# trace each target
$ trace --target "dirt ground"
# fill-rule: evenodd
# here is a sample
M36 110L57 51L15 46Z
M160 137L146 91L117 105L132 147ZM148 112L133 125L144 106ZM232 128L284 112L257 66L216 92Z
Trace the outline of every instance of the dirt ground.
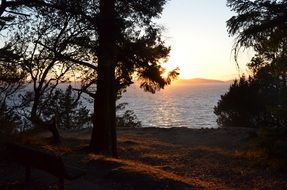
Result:
M287 189L287 177L286 173L275 173L265 168L254 167L251 160L244 154L252 142L251 137L254 132L254 129L239 128L201 129L173 128L168 129L152 128L140 128L136 129L118 129L118 147L119 159L114 159L86 153L82 148L88 145L91 133L89 129L75 132L66 132L62 133L64 140L62 146L57 146L47 145L47 133L43 134L35 141L38 146L49 151L61 154L65 161L83 169L87 171L87 175L77 180L71 181L65 181L66 189L138 189L243 189ZM2 163L0 171L0 189L2 184L3 189L20 189L27 186L23 185L23 174L18 166ZM57 188L57 182L53 176L37 170L33 175L33 185L30 185L28 189L53 189Z

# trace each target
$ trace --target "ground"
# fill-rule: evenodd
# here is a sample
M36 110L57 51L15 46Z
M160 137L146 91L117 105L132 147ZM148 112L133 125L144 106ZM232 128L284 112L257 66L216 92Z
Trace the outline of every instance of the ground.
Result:
M91 132L90 130L85 130L73 132L63 132L63 144L59 146L47 145L48 139L46 133L39 135L35 138L26 141L44 149L62 155L66 163L74 165L85 170L87 174L82 178L72 181L65 181L66 189L135 189L139 190L144 189L251 189L287 189L287 180L286 173L275 173L265 168L255 166L246 153L250 148L255 130L246 128L195 129L179 128L162 129L156 128L146 128L128 129L118 129L118 141L119 159L108 158L100 155L88 154L84 149L88 144ZM18 189L23 187L23 173L19 166L3 163L0 172L0 186L12 189ZM32 175L34 176L32 185L30 184L30 189L54 189L58 186L55 178L43 172L35 171Z

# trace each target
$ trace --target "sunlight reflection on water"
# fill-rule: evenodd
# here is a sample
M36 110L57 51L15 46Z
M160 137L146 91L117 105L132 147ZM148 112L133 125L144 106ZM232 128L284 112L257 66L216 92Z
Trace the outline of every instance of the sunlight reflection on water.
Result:
M216 117L213 112L213 108L217 103L221 95L222 95L228 90L229 84L225 83L221 83L219 84L186 85L176 86L172 86L162 91L155 94L148 93L134 86L130 87L120 100L119 103L125 102L128 103L127 108L133 110L142 123L144 127L177 127L200 128L215 128L219 126L216 123Z

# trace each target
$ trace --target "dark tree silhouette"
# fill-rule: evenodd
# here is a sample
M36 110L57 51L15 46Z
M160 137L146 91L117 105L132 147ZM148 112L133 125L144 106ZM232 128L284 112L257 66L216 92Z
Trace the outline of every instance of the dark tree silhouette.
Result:
M15 93L22 89L25 85L26 73L19 67L16 64L19 58L19 56L13 52L10 45L6 45L5 47L0 50L0 55L2 55L0 59L0 124L1 122L0 129L0 133L1 139L8 135L15 132L18 126L20 126L21 122L19 115L16 114L13 100L18 97L15 97Z
M159 60L164 58L168 55L169 49L165 47L160 38L159 29L153 26L151 19L160 13L165 0L153 1L118 1L110 0L108 1L100 1L99 19L105 23L100 23L98 30L99 38L99 42L97 82L97 89L95 99L95 105L94 128L91 139L90 148L94 151L116 156L116 141L115 118L115 103L118 90L122 88L120 85L125 86L131 84L133 73L138 73L139 78L145 79L141 85L145 90L153 92L164 87L165 85L169 84L171 79L177 75L176 71L170 73L168 78L164 79L161 75L164 69L159 65ZM137 28L144 28L138 31ZM144 31L144 35L139 34ZM114 5L117 1L118 6Z
M100 12L99 15L101 22L98 26L99 44L98 60L97 85L97 90L95 100L95 111L93 120L94 126L93 130L90 144L90 148L94 151L110 155L117 156L116 137L116 128L115 121L116 117L115 113L116 109L115 71L116 63L116 34L119 29L116 26L115 0L100 0L99 4L99 8Z
M252 75L247 79L241 77L239 81L234 82L227 93L223 95L215 108L215 112L218 117L218 123L221 125L230 125L254 127L270 127L275 126L279 127L286 126L286 120L287 106L286 93L287 85L286 81L287 75L287 54L286 50L287 30L286 26L287 16L287 5L285 1L261 1L257 0L253 1L245 0L228 0L227 5L238 14L227 21L227 25L229 34L236 37L234 49L235 51L235 59L237 59L238 53L241 47L247 48L251 47L255 50L256 54L248 65Z
M27 103L32 102L31 111L28 116L27 116L34 126L49 129L52 133L54 138L54 142L59 143L60 141L60 137L54 118L56 117L55 113L51 113L50 119L45 119L42 114L53 94L59 83L66 82L70 71L74 70L75 66L69 63L57 55L61 53L71 54L80 50L76 49L71 50L67 53L65 51L68 45L67 39L68 40L85 30L80 27L82 26L74 27L72 31L68 26L71 19L66 16L61 22L52 16L51 14L44 17L41 15L47 13L46 9L41 9L37 12L33 12L34 16L30 19L22 18L21 17L14 20L14 23L18 23L9 28L12 34L12 38L8 41L13 44L13 50L19 56L18 65L14 62L14 66L18 66L27 73L26 82L32 84L32 93L28 93L32 96L25 96L24 101L26 101L25 105L31 106ZM33 23L32 27L28 26ZM56 24L52 22L58 22Z
M170 83L172 79L178 75L177 70L171 71L166 79L161 76L164 71L160 64L169 54L170 48L165 47L164 43L161 38L161 29L152 20L160 15L166 0L147 1L141 0L134 0L130 1L120 0L108 0L99 2L83 1L67 1L60 3L57 1L21 1L25 5L31 7L37 7L37 11L43 8L49 9L54 16L61 18L65 15L72 16L77 23L85 24L92 35L88 35L80 38L73 38L73 47L79 47L89 54L90 59L82 59L81 53L77 55L69 55L54 51L54 54L63 61L68 61L74 65L88 66L94 70L94 74L87 86L96 82L96 91L88 94L94 98L95 104L94 127L90 145L91 150L110 155L116 156L115 106L116 97L123 89L132 83L135 78L141 80L141 87L148 91L153 92L163 88ZM17 8L13 4L14 11L20 14L24 14L22 7ZM49 50L54 50L49 47L45 48ZM86 85L83 90L87 92ZM10 6L2 6L7 8Z
M286 29L287 15L287 1L267 0L257 0L253 1L247 0L227 0L227 6L229 6L232 11L236 12L237 15L230 18L227 22L228 33L232 36L235 36L236 38L234 50L236 56L241 46L246 48L250 47L254 48L258 52L262 52L262 50L273 51L282 48L282 43L285 43L287 39Z
M16 53L12 50L10 45L8 44L0 50L0 56L1 54L0 61L0 107L5 106L7 102L6 102L10 97L14 95L16 91L17 91L23 87L25 83L25 79L27 75L27 73L17 64L19 61L19 55L15 54Z
M56 118L57 125L60 129L67 130L76 129L80 129L91 120L90 116L89 111L84 105L83 107L82 101L79 100L78 94L74 93L70 84L66 89L65 91L61 90L62 89L57 89L49 99L43 102L44 103L41 107L42 113L44 117L51 117L51 115L56 115L57 119Z

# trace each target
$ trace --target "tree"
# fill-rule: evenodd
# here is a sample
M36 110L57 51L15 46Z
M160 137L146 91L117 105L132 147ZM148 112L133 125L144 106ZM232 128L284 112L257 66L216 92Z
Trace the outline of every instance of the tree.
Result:
M27 73L17 64L19 57L11 48L12 47L8 44L0 50L0 55L2 55L0 58L0 107L4 106L5 107L7 103L7 100L11 99L14 94L24 86Z
M221 96L221 98L217 104L214 109L214 113L218 116L217 123L221 126L239 126L248 127L251 125L256 125L252 123L254 116L261 115L257 112L261 110L260 103L262 102L258 101L258 97L257 88L251 84L251 79L246 80L244 76L237 81L237 79L230 87L227 93Z
M97 89L95 101L95 107L94 126L91 139L90 148L98 152L115 156L117 155L116 148L115 112L115 105L117 90L115 72L117 71L121 72L120 76L128 82L130 82L131 74L134 73L134 65L138 70L139 76L145 80L141 86L147 90L151 91L162 88L169 83L171 78L177 75L176 71L171 73L166 81L162 76L162 67L158 64L159 58L165 58L168 54L169 50L164 47L159 35L159 30L154 27L151 22L152 18L159 15L165 2L164 0L154 1L134 1L130 2L122 1L116 1L121 6L115 7L115 0L101 1L100 3L100 11L99 16L104 23L100 23L99 28L99 45ZM134 48L133 55L125 56L124 52L128 54L128 51L120 51L124 48L131 47L131 45L139 45L139 46ZM140 36L135 27L143 28L147 35ZM139 57L140 66L135 64L133 57ZM138 52L144 50L145 56ZM140 45L144 45L150 48L143 48ZM133 64L129 64L131 59ZM131 43L136 40L137 43ZM125 8L129 5L129 9ZM149 51L157 51L152 53ZM122 47L121 43L125 44Z
M138 1L117 1L117 6L111 1L100 2L99 22L94 23L98 28L97 32L98 36L99 45L97 53L97 71L96 75L97 88L94 95L90 93L94 98L95 102L94 128L92 134L90 148L94 151L116 156L115 115L115 102L118 92L132 83L134 72L138 75L140 79L143 79L142 86L145 90L153 92L162 88L166 85L170 83L171 79L177 75L176 71L171 72L165 80L161 75L165 70L159 65L160 61L167 57L170 49L165 47L163 42L160 37L160 29L155 26L150 19L159 15L165 1L145 1L145 3ZM146 6L138 6L143 3Z
M140 121L138 119L135 113L131 110L125 110L125 111L122 116L117 116L116 121L116 126L119 127L130 127L135 128L142 127L142 125ZM118 110L116 111L123 110L124 110L126 106L129 103L122 103L118 105L116 109Z
M26 6L35 6L48 8L60 17L67 14L75 18L76 23L85 24L92 35L79 38L74 38L74 46L88 51L92 61L94 73L92 81L96 83L96 91L91 94L94 99L95 108L93 120L94 127L90 144L91 150L110 155L116 156L115 106L116 97L119 92L132 83L135 78L140 79L142 83L141 87L148 91L154 92L163 88L170 83L172 79L178 75L176 70L169 73L167 78L162 77L164 70L160 64L165 61L171 48L166 47L161 37L161 29L152 20L160 15L166 0L150 0L146 1L142 0L134 0L130 1L122 0L111 0L95 2L82 0L83 1L66 1L64 5L60 5L56 2L52 1L36 1ZM56 56L66 60L73 64L80 64L86 66L91 66L74 55L64 55L59 51ZM21 12L21 9L17 9L17 13ZM83 91L86 91L86 86Z
M223 95L215 108L215 112L218 117L218 123L221 125L231 125L255 127L286 126L286 122L287 104L286 105L287 73L286 35L287 30L286 26L287 16L287 5L285 1L261 1L257 0L253 1L243 0L229 0L227 5L238 14L227 21L227 25L229 34L236 37L235 48L235 59L237 59L237 54L242 46L246 48L252 47L255 50L256 54L252 59L248 66L252 74L248 80L243 77L233 83L227 93Z
M115 0L105 0L107 1L99 0L99 8L100 12L99 15L101 22L98 26L99 44L98 61L97 84L97 90L95 100L95 107L93 121L94 125L90 144L90 148L94 151L110 155L117 156L116 146L115 111L116 106L115 103L116 99L115 84L115 71L116 61L115 56L116 44L116 34L119 30L116 27Z
M36 8L25 12L33 15L33 17L28 19L25 17L18 17L13 20L14 24L6 28L11 34L11 38L8 40L12 45L13 52L18 56L17 62L11 63L15 68L20 68L27 73L25 80L26 83L31 83L32 94L30 92L24 97L23 101L26 101L25 105L31 107L30 113L26 116L32 123L35 127L48 128L53 134L55 142L60 142L60 137L53 118L57 116L53 113L48 120L43 117L43 111L52 97L59 83L67 82L70 74L75 71L78 66L76 65L68 64L72 61L63 60L63 56L78 55L78 62L87 55L83 53L78 53L84 50L73 47L74 39L80 36L86 35L85 30L80 23L76 26L71 27L68 25L75 22L71 16L67 15L63 15L61 19L57 18L49 9L43 8ZM58 56L60 53L62 56Z
M58 99L58 103L57 107L59 108L59 120L60 118L59 126L63 128L64 129L77 129L82 128L84 124L90 121L89 110L86 109L86 107L82 106L82 102L79 99L76 94L73 94L72 87L73 86L69 85L64 93L60 94L60 96Z
M237 15L230 18L227 22L227 26L228 32L231 36L235 36L236 38L235 44L234 48L236 57L240 48L243 47L247 48L252 47L257 52L261 52L265 50L269 52L276 52L284 47L286 43L287 37L286 31L287 11L287 1L269 0L257 0L253 1L247 0L227 0L227 6L229 6L232 11L236 12Z
M25 85L25 81L26 73L18 67L13 64L18 61L18 56L12 51L10 45L7 45L0 50L0 55L2 55L0 59L0 124L1 122L0 130L0 134L1 138L16 132L17 128L20 126L21 122L19 115L15 113L15 108L14 103L15 97L16 99L15 93L22 89Z
M82 106L82 102L79 99L78 95L74 93L73 92L72 87L73 86L69 85L64 92L60 89L57 89L51 98L49 98L47 104L46 101L42 109L43 115L43 116L48 118L52 116L50 115L55 115L56 117L57 126L62 129L67 130L75 129L79 129L83 128L85 124L91 120L90 116L89 111L85 106Z
M214 108L214 112L218 117L217 122L220 126L243 127L252 127L256 128L263 127L269 127L276 126L280 127L285 125L286 119L282 117L275 113L276 108L281 108L285 109L284 104L278 99L280 94L282 95L283 90L282 92L281 88L277 88L278 83L273 76L269 72L261 75L257 75L253 77L249 77L247 80L244 76L234 82L230 87L227 93L221 96L221 98L217 104Z

